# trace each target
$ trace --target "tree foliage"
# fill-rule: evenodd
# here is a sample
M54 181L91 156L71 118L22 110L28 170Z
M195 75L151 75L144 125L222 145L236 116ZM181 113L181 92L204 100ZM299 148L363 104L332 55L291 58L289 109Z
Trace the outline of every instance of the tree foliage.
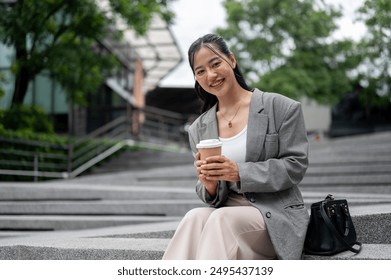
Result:
M227 12L227 26L216 31L228 40L243 69L254 87L277 92L296 98L307 96L321 103L333 103L339 100L342 95L351 89L351 83L346 71L356 68L358 62L353 42L349 40L334 41L329 38L337 28L335 21L341 16L340 11L335 7L326 4L322 1L304 0L299 1L295 0L224 0L224 6Z
M101 41L108 36L119 39L122 31L114 28L116 20L120 18L139 34L145 33L154 13L160 14L168 23L173 16L168 7L169 0L111 0L105 1L85 0L81 1L75 0L19 0L17 1L0 1L0 42L15 49L15 56L12 66L12 70L15 76L15 84L12 105L22 104L29 83L35 76L43 71L48 71L52 79L58 81L65 90L75 99L81 101L85 93L94 91L101 84L103 77L115 67L117 61L108 53L98 53L95 48L97 41ZM107 2L106 6L97 5L98 2Z
M44 110L38 106L32 105L30 106L18 105L13 108L8 110L0 110L0 121L2 128L9 130L16 131L28 131L40 133L54 134L54 128L52 122L48 118Z
M358 80L362 87L360 95L363 102L368 106L376 106L390 104L391 100L391 1L385 0L366 0L363 5L359 10L359 15L358 19L365 23L368 31L361 41L359 45L362 60L360 66L357 71L358 73Z

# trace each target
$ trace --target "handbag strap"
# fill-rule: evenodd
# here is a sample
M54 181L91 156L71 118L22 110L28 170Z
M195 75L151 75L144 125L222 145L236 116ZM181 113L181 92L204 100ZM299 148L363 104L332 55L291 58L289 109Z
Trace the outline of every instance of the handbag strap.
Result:
M354 245L358 245L360 247L357 249L353 248L345 239L335 228L330 219L326 213L324 209L324 203L322 203L320 211L321 215L327 226L342 243L346 246L348 250L357 254L358 253L361 251L362 245L361 243L356 241L354 244Z

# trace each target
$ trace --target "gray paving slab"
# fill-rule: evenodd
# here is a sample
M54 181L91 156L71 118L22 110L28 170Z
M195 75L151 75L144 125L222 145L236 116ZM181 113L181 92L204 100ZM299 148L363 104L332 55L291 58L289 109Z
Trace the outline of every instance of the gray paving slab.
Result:
M90 201L45 201L23 202L0 202L0 212L4 215L11 214L16 215L37 214L74 215L85 215L89 214L104 215L146 215L169 216L174 216L183 215L192 208L204 206L204 204L198 199L192 199L190 200L132 200L134 201L118 200Z
M191 199L197 198L193 187L169 187L151 188L147 186L123 185L125 186L102 185L98 185L91 183L87 184L57 183L35 183L37 184L25 183L9 184L0 183L0 201L19 201L53 200L74 201L101 200L105 199L112 200L128 200L161 199Z
M357 254L347 251L331 256L322 256L308 255L304 255L303 259L306 260L391 260L391 244L363 244L361 252Z
M149 234L155 232L170 231L175 230L180 220L179 216L173 221L166 221L162 222L127 225L89 229L73 230L65 230L46 232L26 232L11 236L6 237L0 239L0 246L24 245L28 246L30 245L43 243L47 241L52 244L56 242L60 243L75 239L98 238L107 238L111 236L122 236L132 234Z
M363 175L386 174L391 174L391 162L386 164L384 163L376 163L355 165L351 164L347 165L338 165L334 164L330 165L310 165L306 173L305 177L312 176L325 176L323 175L332 176L357 175Z
M136 216L126 216L110 215L106 216L98 215L89 215L85 216L81 215L66 215L68 216L60 215L0 215L0 231L9 232L8 236L12 236L15 234L9 231L26 231L25 235L32 231L41 231L78 230L94 228L111 227L122 225L130 225L150 223L156 222L156 223L176 220L178 218L174 216L167 217L165 216L148 216L144 215Z
M160 260L164 253L163 249L166 244L162 244L161 250L139 250L115 249L107 248L109 249L87 249L79 248L75 249L51 247L27 246L18 245L16 246L6 246L1 248L0 255L0 260L74 260ZM159 244L161 244L163 240L159 240Z
M111 227L96 229L33 233L17 236L0 238L0 259L5 260L75 260L98 259L108 259L112 260L123 259L127 260L160 259L170 239L158 238L111 238L106 236L113 235L121 236L126 234L147 233L162 231L171 231L177 227L178 221L170 221L172 222L154 223L138 225Z

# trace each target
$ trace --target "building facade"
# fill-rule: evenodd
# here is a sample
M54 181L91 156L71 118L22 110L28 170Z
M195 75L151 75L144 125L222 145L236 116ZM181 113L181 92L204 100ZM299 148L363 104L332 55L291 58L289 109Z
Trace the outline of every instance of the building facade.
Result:
M49 73L42 72L29 83L27 94L23 103L27 105L40 105L53 119L57 133L69 134L77 136L84 135L113 120L125 114L131 114L132 110L142 110L145 105L145 95L156 87L160 81L174 69L183 59L176 41L168 25L159 17L155 15L147 33L143 36L139 36L131 29L125 30L123 39L119 42L110 38L95 43L97 50L113 53L120 63L120 67L112 76L108 76L97 92L87 94L87 106L79 106L68 102L66 94L59 84L54 80L50 78ZM0 109L8 109L11 105L14 83L11 67L14 54L13 49L0 44L0 71L5 80L2 85L5 94L0 98ZM134 121L142 123L144 119L143 114L138 114Z

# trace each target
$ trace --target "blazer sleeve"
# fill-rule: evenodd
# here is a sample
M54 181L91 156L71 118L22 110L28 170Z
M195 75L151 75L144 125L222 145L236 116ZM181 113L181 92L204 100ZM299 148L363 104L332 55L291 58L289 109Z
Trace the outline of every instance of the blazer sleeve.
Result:
M213 198L210 196L205 187L200 180L197 180L196 187L196 192L199 198L205 203L210 206L217 208L224 205L228 197L228 187L226 181L219 181L217 188L216 196ZM195 144L199 142L198 138L195 133L196 129L194 124L189 129L189 142L194 158L197 151ZM194 160L194 165L196 165L195 162Z
M237 163L239 172L240 180L238 184L241 193L252 192L276 192L290 188L298 184L303 178L308 166L308 142L301 105L299 102L293 102L285 112L280 129L276 132L278 136L278 154L273 158L267 158L264 160L256 162ZM268 155L268 150L264 152Z

